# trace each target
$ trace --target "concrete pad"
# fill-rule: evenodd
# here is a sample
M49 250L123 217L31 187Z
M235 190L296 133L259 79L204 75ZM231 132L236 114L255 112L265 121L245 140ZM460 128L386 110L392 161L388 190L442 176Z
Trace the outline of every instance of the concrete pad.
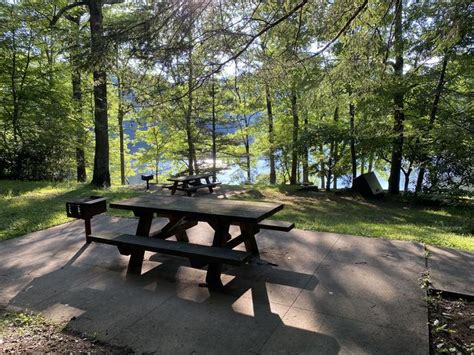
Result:
M428 246L429 253L429 268L432 287L437 290L442 290L465 295L474 296L474 253L446 248Z
M425 269L425 252L424 247L421 243L362 237L358 237L349 235L341 235L328 256L328 259L342 263L357 264L365 264L377 267L394 267L398 268L403 267L411 269L415 268L421 272Z
M36 305L47 300L51 299L73 287L77 286L86 281L97 276L104 271L101 269L93 267L76 265L67 265L67 264L42 276L34 278L9 302L11 305L34 310Z
M287 354L303 353L326 354L368 354L372 353L389 354L428 354L428 334L419 334L401 331L339 317L330 316L310 311L291 308L283 319L283 324L273 334L266 343L261 353L266 354L282 353Z
M322 285L339 292L343 292L348 295L359 295L372 296L387 299L391 299L395 295L406 298L418 298L426 296L419 284L419 280L421 272L401 266L393 267L374 267L363 264L354 264L336 263L328 259L316 270L315 275Z
M31 282L33 278L29 276L25 277L17 278L13 279L0 276L0 305L4 306L9 304L10 301L14 298Z
M302 288L312 289L315 286L310 282L315 279L311 276L317 264L308 259L308 263L312 266L301 272L294 270L290 270L269 264L263 261L237 267L224 267L222 278L223 283L226 287L226 293L238 297L242 296L248 298L253 297L255 301L265 303L272 302L290 306L299 294ZM153 262L162 263L156 268L146 273L154 276L172 282L184 282L192 284L196 287L205 282L206 270L194 269L190 267L187 259L156 254L150 258ZM280 264L279 259L285 258L280 255L276 255L271 260ZM207 288L201 288L200 293L204 295L209 295Z
M0 276L10 279L15 279L29 276L36 277L56 270L66 264L66 261L49 256L45 256L40 254L37 256L15 258L7 258L6 260L2 260L2 265L0 268Z
M429 354L429 344L427 331L423 334L391 329L375 325L333 316L325 316L324 321L320 329L321 334L330 335L336 339L340 347L339 354Z
M317 313L291 308L283 317L282 322L266 342L260 353L263 354L298 354L302 353L311 354L338 354L341 348L337 339L329 334L322 334L321 329L325 316Z
M67 259L71 258L85 243L84 226L84 221L76 221L29 234L23 237L14 239L6 242L6 247L0 255L3 262L1 267L11 268L11 263L14 263L18 260L49 256ZM121 232L125 233L135 231L133 226L137 222L133 219L110 217L101 215L92 219L92 229L93 233L114 233Z
M261 254L276 254L285 255L291 259L299 259L301 253L307 256L311 256L315 260L320 261L325 257L334 246L337 241L340 237L338 234L317 232L294 229L289 232L283 232L267 230L262 230L256 237Z
M69 329L96 337L104 341L109 341L123 329L141 319L147 314L176 293L178 289L186 287L188 285L169 283L162 280L158 281L144 277L127 275L108 271L95 278L71 287L64 292L35 305L35 310L42 312L45 316L60 322L68 322Z
M424 332L428 321L426 303L423 299L424 293L417 283L404 280L386 278L382 270L364 265L356 265L343 264L336 266L332 265L319 267L314 276L317 280L315 290L302 290L292 307L294 307L330 315L343 317L364 322L407 331Z
M198 353L206 354L241 353L258 352L266 340L281 322L281 319L288 309L286 306L253 304L244 299L237 299L223 295L219 295L201 302L196 303L181 299L173 298L164 303L130 327L121 331L112 342L117 345L127 345L139 352L174 353L183 354Z
M300 352L322 353L421 352L428 352L426 326L427 312L417 280L424 267L424 250L419 244L296 230L286 233L264 230L256 236L262 258L242 267L225 267L222 278L226 288L223 294L212 293L198 284L205 282L206 271L191 268L187 259L146 252L142 276L126 275L129 257L120 255L114 246L91 243L85 244L83 221L76 221L0 243L0 303L36 310L57 321L66 323L72 329L118 345L127 345L138 351L147 351L187 353ZM135 233L137 219L99 216L93 219L93 233ZM210 245L214 231L206 223L200 223L187 233L191 242ZM166 223L166 219L155 219L152 229L159 229ZM233 226L230 231L233 236L240 234L239 228Z

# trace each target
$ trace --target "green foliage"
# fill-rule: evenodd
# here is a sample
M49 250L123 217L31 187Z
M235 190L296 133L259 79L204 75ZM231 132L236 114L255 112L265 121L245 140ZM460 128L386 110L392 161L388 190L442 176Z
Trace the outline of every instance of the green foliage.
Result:
M103 6L104 30L99 58L92 58L87 6L77 6L63 13L58 10L69 3L63 0L22 2L1 1L0 6L1 30L0 65L0 177L59 180L75 178L76 150L84 150L89 177L94 157L94 108L91 73L99 61L108 75L108 111L110 171L114 185L120 182L122 169L127 176L147 170L153 170L158 179L192 170L213 170L217 161L241 167L248 182L269 180L267 176L254 176L258 160L275 161L278 182L312 182L327 188L337 187L338 178L351 179L354 170L358 174L373 170L387 176L395 138L400 134L394 127L394 96L403 95L403 130L402 171L412 181L421 167L427 171L418 187L429 193L467 194L473 186L472 84L473 78L470 28L473 22L472 5L462 0L444 3L430 1L404 2L401 35L394 36L395 2L371 1L366 7L362 1L309 2L295 11L291 1L261 3L243 2L226 2L220 5L191 2L179 7L172 2L127 2ZM73 86L71 75L81 73L81 100L71 100ZM129 120L136 124L135 136L120 138L120 130ZM395 59L402 56L404 64L402 72L395 70ZM213 137L217 148L216 162L212 161ZM273 110L271 134L267 103ZM51 27L51 20L60 14L56 25ZM297 176L291 179L295 166Z

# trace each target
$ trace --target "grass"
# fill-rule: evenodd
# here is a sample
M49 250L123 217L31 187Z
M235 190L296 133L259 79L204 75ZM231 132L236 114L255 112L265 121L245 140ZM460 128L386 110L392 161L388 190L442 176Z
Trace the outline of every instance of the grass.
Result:
M127 187L115 187L105 190L93 188L89 185L70 182L63 183L45 182L35 182L0 180L0 240L8 239L23 235L30 232L39 230L67 222L73 220L65 215L65 203L80 197L94 195L98 195L107 197L111 200L127 198L139 195L143 192L142 187L140 190ZM115 215L120 215L120 213L115 213Z
M474 228L474 209L472 205L461 205L435 208L422 206L398 199L385 199L378 201L368 201L349 195L329 193L302 193L293 188L285 186L273 187L254 187L246 193L233 197L239 199L262 200L285 203L285 209L276 215L276 218L295 222L298 228L327 232L423 242L427 244L474 251L474 236L472 232ZM95 195L106 196L112 201L143 194L143 187L115 187L105 190L97 190L88 185L73 183L27 182L0 180L0 240L12 238L69 221L65 213L65 202L81 196ZM113 215L131 215L126 212L112 211Z
M474 209L472 205L461 205L436 208L421 206L401 199L385 198L381 200L367 200L348 194L297 192L295 188L281 187L260 187L245 194L239 195L235 198L279 202L285 203L285 208L274 217L295 222L298 228L312 230L345 234L422 242L427 244L474 251Z

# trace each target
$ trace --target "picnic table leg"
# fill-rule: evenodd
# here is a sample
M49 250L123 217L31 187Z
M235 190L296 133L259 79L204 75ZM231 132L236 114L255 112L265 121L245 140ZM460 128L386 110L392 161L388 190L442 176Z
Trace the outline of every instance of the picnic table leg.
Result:
M188 197L191 197L192 196L192 192L188 190L189 185L187 181L183 181L182 185L183 191L185 191Z
M251 224L240 224L241 233L246 236L245 237L244 243L245 245L246 251L250 252L255 256L259 256L259 250L256 241L255 236L259 231L259 229L257 225Z
M174 195L176 192L178 186L178 182L176 181L175 181L171 190L171 195Z
M210 185L211 183L209 177L206 177L205 179L207 184ZM209 192L212 193L213 193L213 189L212 186L207 187L209 188Z
M136 232L136 235L148 237L150 232L153 217L153 213L148 213L150 212L144 213L134 212L135 216L139 216L139 220ZM128 272L134 274L140 275L142 267L144 255L144 250L135 250L131 249L130 252L130 259L128 267Z
M91 219L89 218L87 218L84 220L85 224L85 229L86 239L86 243L90 243L89 235L91 235Z
M220 290L224 287L221 280L222 264L220 263L210 263L208 267L206 278L207 287L211 290ZM213 241L212 246L223 246L227 237L229 229L229 223L214 223L215 228L215 232Z
M175 236L178 242L189 242L188 236L187 235L186 230L178 230ZM174 225L180 221L182 219L180 218L170 218L169 221Z

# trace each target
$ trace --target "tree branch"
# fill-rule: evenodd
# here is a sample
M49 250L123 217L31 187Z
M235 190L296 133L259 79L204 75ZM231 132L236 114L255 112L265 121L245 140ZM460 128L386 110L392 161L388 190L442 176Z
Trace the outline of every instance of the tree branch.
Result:
M85 1L81 1L75 2L66 6L65 6L58 11L53 17L50 23L50 27L54 27L57 22L62 15L66 12L76 7L80 6L84 6L89 4L89 1L87 0L83 0Z
M254 41L262 35L288 18L305 5L309 0L303 0L291 10L286 14L263 28L258 32L256 34L252 35L250 39L239 51L223 62L219 63L216 70L213 70L213 74L218 72L227 64L236 59L246 51ZM365 1L366 4L368 0Z
M368 0L364 0L364 1L361 5L356 11L349 19L346 23L342 28L330 42L329 42L320 50L308 57L300 60L299 62L301 62L308 59L313 58L319 55L325 51L328 48L345 32L350 25L360 13L364 10L368 3Z

